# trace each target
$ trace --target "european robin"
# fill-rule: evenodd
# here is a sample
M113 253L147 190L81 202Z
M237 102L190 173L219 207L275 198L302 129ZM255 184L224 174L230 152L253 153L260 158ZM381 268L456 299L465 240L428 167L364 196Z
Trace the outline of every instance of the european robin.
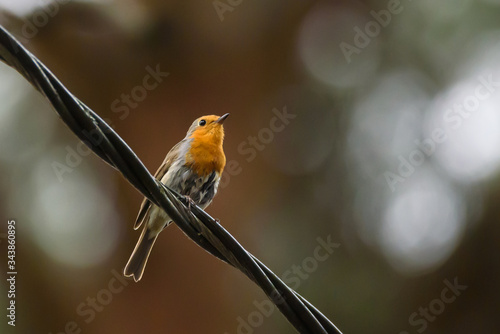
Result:
M215 196L226 161L223 149L224 130L223 122L230 114L226 114L220 117L213 115L200 117L193 122L184 138L171 149L155 174L155 178L159 180L168 187L189 198L196 204L204 209L209 205ZM172 222L169 216L160 208L144 198L134 226L136 230L142 225L144 225L141 235L129 260L124 269L124 275L128 277L132 276L136 282L142 278L147 261L153 246L160 232Z

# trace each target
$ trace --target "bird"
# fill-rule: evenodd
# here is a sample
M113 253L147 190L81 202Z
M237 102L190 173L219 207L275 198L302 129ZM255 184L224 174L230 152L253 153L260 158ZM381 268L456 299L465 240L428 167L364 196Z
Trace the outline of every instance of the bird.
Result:
M185 137L170 150L154 176L158 180L170 188L187 197L190 201L204 209L210 204L216 194L222 173L226 163L226 158L223 150L224 132L223 123L230 114L226 113L222 116L210 115L199 117L192 124L188 130ZM123 271L124 277L132 277L136 283L142 278L148 258L158 236L163 229L169 225L172 221L165 211L144 197L134 227L135 231L143 225L142 233Z

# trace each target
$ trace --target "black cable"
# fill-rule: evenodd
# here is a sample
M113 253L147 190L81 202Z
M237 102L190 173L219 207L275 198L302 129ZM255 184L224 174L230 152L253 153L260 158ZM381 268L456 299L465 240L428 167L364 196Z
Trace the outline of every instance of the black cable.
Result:
M47 98L66 125L97 155L112 167L117 170L138 190L166 212L186 235L209 253L240 270L260 287L297 330L301 333L322 333L341 334L334 324L310 303L290 288L268 268L239 244L236 239L215 220L204 211L195 205L189 206L185 198L167 187L153 177L135 154L116 132L94 112L67 90L51 72L33 55L27 50L8 32L0 25L0 60L14 68L22 75L41 93Z

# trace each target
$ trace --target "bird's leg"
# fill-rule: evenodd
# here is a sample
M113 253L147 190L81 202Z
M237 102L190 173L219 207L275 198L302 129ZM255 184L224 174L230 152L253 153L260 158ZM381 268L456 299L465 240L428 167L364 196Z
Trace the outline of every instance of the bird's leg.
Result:
M184 196L188 203L188 209L191 210L191 206L196 204L195 203L194 201L190 196L186 195Z

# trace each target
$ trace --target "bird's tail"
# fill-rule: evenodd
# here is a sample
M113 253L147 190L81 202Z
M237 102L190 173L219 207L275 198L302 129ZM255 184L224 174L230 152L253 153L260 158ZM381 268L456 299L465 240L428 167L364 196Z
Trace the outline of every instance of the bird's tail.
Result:
M128 277L132 276L135 282L137 282L142 278L145 268L148 259L151 252L153 246L159 234L153 232L146 226L145 226L130 258L124 269L124 276Z

